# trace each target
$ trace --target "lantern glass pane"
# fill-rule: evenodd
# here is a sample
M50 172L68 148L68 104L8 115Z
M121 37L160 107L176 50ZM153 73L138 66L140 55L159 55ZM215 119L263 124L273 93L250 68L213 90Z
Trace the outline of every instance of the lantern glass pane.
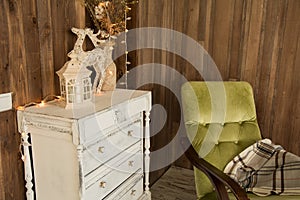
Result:
M62 78L60 83L61 89L61 97L64 98L66 97L66 83L64 78Z
M67 93L68 97L68 102L70 103L74 103L75 101L75 81L76 80L72 79L67 83L68 91L68 95Z
M84 80L83 78L83 99L86 100L90 99L91 97L91 85L90 80L89 78L85 78Z

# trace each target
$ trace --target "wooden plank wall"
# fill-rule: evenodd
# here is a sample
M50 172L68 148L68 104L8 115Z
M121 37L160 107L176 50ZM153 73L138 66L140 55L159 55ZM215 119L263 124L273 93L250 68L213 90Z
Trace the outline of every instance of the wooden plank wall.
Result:
M250 82L254 89L259 124L263 135L284 146L287 150L300 155L300 85L299 81L300 61L300 0L294 0L174 0L144 0L139 2L139 19L137 27L165 27L181 32L191 37L205 47L214 60L222 76L223 80L236 79ZM173 138L177 131L176 126L180 119L180 110L173 94L163 87L149 84L143 88L153 91L154 104L163 104L169 117L163 130L152 138L152 150L156 150L164 146ZM182 74L189 80L202 80L201 76L195 72L192 66L183 59L164 51L145 49L138 52L138 65L155 62L163 63L175 69ZM166 169L152 173L151 182L155 181ZM184 158L176 162L177 166L191 167ZM155 74L155 78L164 79L163 81L173 81L171 77ZM184 45L176 44L181 46L182 51L186 50ZM214 81L214 76L209 79Z
M85 10L81 0L22 0L18 1L8 0L2 0L0 3L1 12L0 17L0 86L0 93L13 92L13 108L34 101L39 101L46 96L50 94L59 94L59 89L58 78L54 73L64 64L67 59L66 54L73 48L74 40L77 38L70 32L70 28L74 26L84 28L85 24ZM16 114L15 110L0 113L0 200L8 200L12 199L17 200L25 199L23 165L20 158L19 150L20 136L17 130L16 123Z
M135 27L142 27L154 26L169 28L183 33L191 37L204 46L208 51L215 61L224 80L234 79L250 81L254 88L259 123L264 137L269 137L289 150L299 155L300 151L299 141L300 137L300 97L299 86L300 42L299 38L300 24L300 1L296 0L144 0L139 2ZM13 101L14 107L33 101L39 101L49 94L58 94L59 89L58 78L54 73L63 65L67 58L65 54L72 49L75 38L69 31L72 26L84 28L85 24L85 13L81 0L22 0L18 1L4 0L0 2L1 11L0 17L0 85L0 93L13 92ZM0 199L24 199L23 167L18 151L19 135L16 129L15 110L6 112L0 113ZM161 131L152 138L152 151L162 148L175 136L180 118L180 107L173 93L166 88L153 84L148 84L145 88L153 91L154 104L161 103L165 108L168 116L166 124ZM193 67L182 58L161 50L145 49L137 52L137 64L157 62L170 66L182 74L189 80L202 80L200 76ZM159 79L165 83L177 83L173 76L166 79L166 71L160 72L151 78ZM152 184L167 168L151 173ZM175 163L179 166L190 167L184 158ZM174 45L182 46L181 51L187 51L186 46L179 42ZM160 37L161 42L168 36ZM160 122L162 117L155 120ZM153 112L160 112L158 108ZM143 79L140 75L137 79ZM168 157L173 155L163 155Z

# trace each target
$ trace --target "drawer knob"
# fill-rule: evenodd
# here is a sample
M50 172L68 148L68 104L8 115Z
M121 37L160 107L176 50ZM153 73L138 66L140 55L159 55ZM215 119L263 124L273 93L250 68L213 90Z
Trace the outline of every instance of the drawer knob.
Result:
M134 196L135 196L136 192L136 190L131 190L131 195Z
M128 136L131 136L129 137L133 136L133 130L129 130L128 132Z
M123 113L121 111L117 110L115 112L115 116L118 123L120 123L124 121L125 121L125 117Z
M101 188L105 188L106 182L105 181L101 181L99 185Z
M102 146L98 148L98 152L100 153L104 153L104 146Z
M134 161L129 161L128 164L130 167L133 167Z

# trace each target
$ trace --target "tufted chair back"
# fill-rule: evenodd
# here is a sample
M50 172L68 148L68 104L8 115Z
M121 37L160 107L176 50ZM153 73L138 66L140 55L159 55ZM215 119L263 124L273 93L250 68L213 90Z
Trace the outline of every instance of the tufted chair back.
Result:
M261 139L259 127L257 122L256 113L252 89L248 83L244 82L187 82L182 87L182 101L184 120L188 136L199 155L219 169L223 171L227 163L235 156L247 147ZM208 178L198 169L194 168L196 186L198 199L202 198L209 193L213 192L213 188Z

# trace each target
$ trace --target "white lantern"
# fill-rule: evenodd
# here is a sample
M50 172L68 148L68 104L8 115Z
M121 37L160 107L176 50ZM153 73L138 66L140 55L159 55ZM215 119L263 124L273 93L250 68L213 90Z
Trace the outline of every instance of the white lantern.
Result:
M82 62L77 61L73 59L69 61L65 63L65 64L57 73L59 77L60 81L61 96L65 101L66 105L66 109L75 108L79 106L87 106L91 104L93 97L92 87L91 80L90 76L92 72L87 69L86 66L82 66Z

